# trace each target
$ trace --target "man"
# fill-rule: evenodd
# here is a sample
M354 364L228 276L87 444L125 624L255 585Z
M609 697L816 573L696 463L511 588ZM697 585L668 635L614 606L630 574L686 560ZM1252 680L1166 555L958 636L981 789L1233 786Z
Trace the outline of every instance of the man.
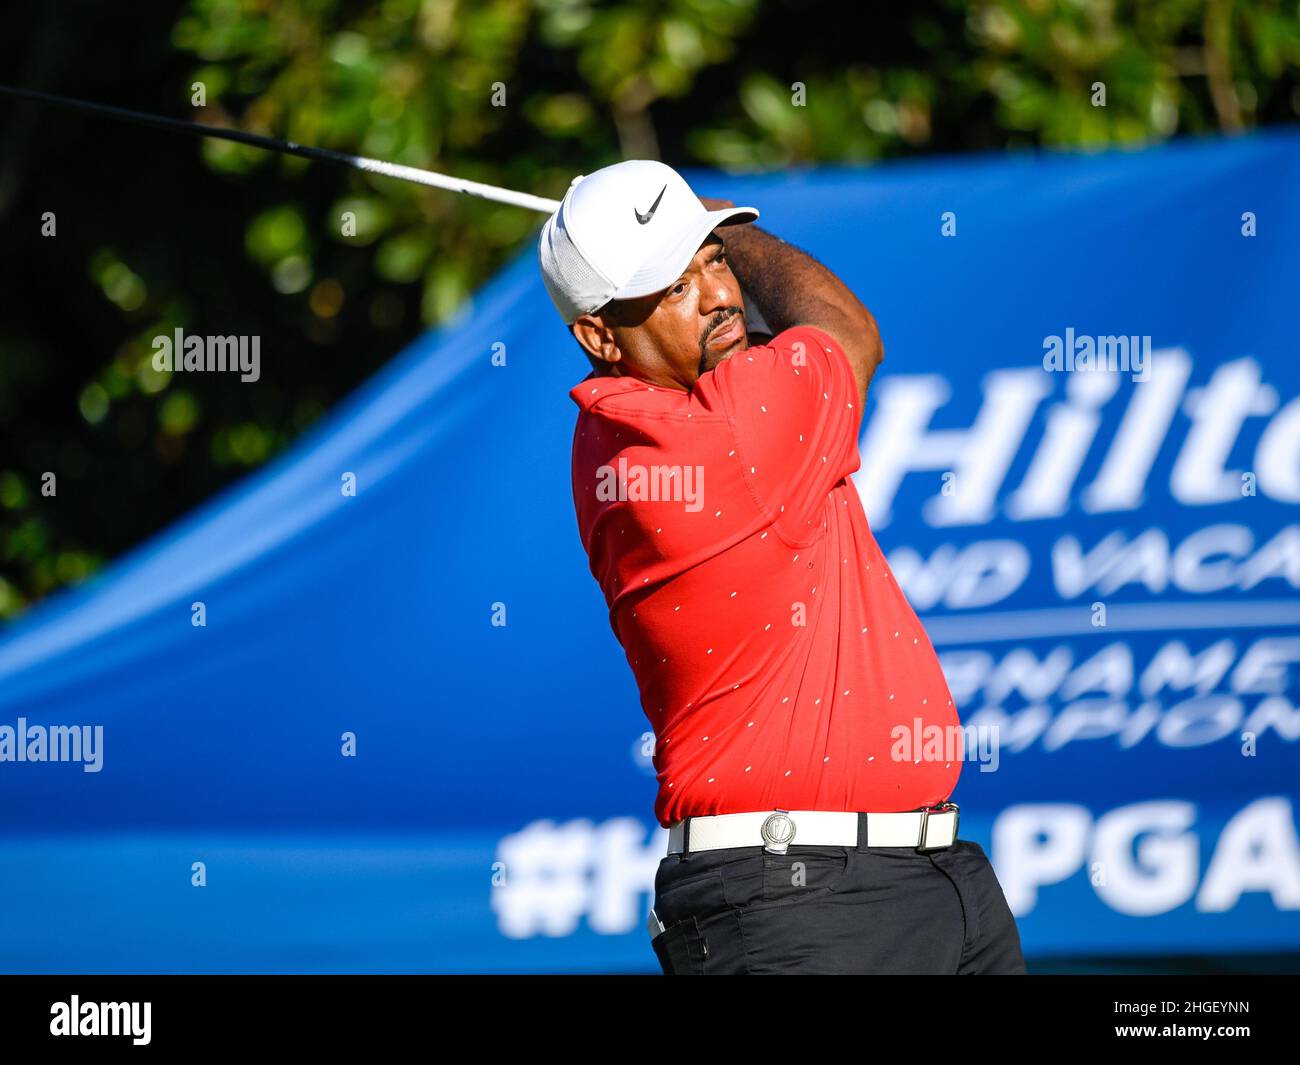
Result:
M540 236L539 255L547 291L594 369L570 394L579 407L572 461L574 499L581 536L656 737L657 818L671 833L656 879L651 941L665 973L1023 973L1018 933L992 868L978 844L956 840L957 810L948 800L961 763L930 755L921 740L927 726L958 727L958 717L935 653L876 545L849 475L859 467L858 433L868 385L883 356L874 318L846 286L813 258L752 225L759 212L723 201L701 201L674 170L657 162L634 159L576 179ZM748 331L742 287L774 335L755 345Z

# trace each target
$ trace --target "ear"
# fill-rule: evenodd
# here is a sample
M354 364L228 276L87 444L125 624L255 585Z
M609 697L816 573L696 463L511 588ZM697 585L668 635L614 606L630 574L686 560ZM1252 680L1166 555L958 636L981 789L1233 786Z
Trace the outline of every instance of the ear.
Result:
M579 317L570 327L572 334L588 356L601 365L611 366L622 358L610 325L600 314L587 314Z

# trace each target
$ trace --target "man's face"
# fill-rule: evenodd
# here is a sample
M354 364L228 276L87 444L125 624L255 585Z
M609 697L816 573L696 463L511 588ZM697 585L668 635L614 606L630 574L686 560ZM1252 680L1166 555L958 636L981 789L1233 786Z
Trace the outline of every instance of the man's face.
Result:
M724 243L714 231L706 239L684 272L666 290L633 300L618 301L596 313L580 317L574 325L574 334L600 372L617 376L633 376L660 386L690 390L699 375L714 368L720 361L749 346L740 287L726 259Z

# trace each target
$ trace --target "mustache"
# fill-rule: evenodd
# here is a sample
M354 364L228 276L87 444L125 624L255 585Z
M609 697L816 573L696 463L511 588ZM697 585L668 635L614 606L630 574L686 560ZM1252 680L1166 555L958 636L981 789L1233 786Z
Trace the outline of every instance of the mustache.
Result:
M720 330L728 328L735 320L738 315L742 316L743 322L743 307L733 307L722 311L701 337L699 344L700 356L697 373L702 374L707 372L712 368L709 364L710 354L708 350L708 344L711 337Z
M701 353L705 352L709 340L718 332L729 327L738 315L743 313L743 308L733 307L720 312L719 315L701 337L700 343Z

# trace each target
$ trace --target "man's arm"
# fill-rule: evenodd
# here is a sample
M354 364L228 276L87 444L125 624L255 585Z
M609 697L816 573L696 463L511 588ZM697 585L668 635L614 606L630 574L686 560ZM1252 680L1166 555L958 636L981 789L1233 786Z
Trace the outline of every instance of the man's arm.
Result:
M742 288L775 333L800 324L821 328L838 342L848 358L858 386L861 413L870 380L884 356L876 320L851 290L823 265L799 249L750 223L719 228L718 235L724 240L728 261ZM709 210L733 205L726 201L701 199Z

